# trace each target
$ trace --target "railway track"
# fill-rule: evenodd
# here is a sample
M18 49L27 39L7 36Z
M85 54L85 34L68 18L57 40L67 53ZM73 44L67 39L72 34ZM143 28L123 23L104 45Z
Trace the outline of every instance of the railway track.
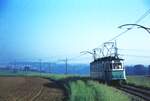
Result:
M150 101L150 91L145 89L138 88L133 86L125 85L121 84L123 85L121 85L118 87L117 88L121 90L131 94L139 97L145 100L146 101Z

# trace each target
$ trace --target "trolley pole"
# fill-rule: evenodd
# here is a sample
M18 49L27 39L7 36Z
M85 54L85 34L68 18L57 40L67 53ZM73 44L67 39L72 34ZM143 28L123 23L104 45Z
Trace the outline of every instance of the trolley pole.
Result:
M150 28L137 24L125 24L120 26L117 28L121 28L125 26L130 26L132 27L126 28L130 30L131 29L135 26L137 26L137 28L141 28L145 30L150 34Z

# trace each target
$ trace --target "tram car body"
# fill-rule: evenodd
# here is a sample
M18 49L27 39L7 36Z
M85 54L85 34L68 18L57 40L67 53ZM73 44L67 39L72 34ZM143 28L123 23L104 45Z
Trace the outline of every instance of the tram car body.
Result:
M120 81L124 81L126 80L125 69L123 66L123 59L121 59L117 57L114 57L111 56L107 57L99 58L90 63L90 77L93 79L95 79L107 82Z

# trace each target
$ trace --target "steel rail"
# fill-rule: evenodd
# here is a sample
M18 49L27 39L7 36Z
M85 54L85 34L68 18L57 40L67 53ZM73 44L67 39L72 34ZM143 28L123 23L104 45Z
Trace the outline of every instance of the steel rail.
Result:
M150 101L150 91L148 90L135 87L134 86L126 85L121 84L119 87L116 87L119 89L126 92L139 97L145 100L146 101Z

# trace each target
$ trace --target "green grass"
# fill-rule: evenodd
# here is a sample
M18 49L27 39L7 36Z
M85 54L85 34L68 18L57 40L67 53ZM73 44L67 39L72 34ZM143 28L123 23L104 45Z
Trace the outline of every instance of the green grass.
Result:
M127 79L127 84L129 84L142 87L149 88L150 88L150 77L140 76L128 76Z
M28 71L28 72L23 71L19 71L15 72L15 73L9 70L10 71L6 70L0 70L0 74L1 78L3 76L20 76L24 77L22 76L29 77L38 77L51 78L57 80L69 77L73 76L74 75L70 75L58 74L54 74L46 73L32 72Z
M79 81L70 82L69 85L68 90L70 95L69 96L69 101L131 101L131 100L128 96L124 94L120 91L116 89L103 84L101 84L97 82L89 80L90 81L85 82L81 80L77 80Z
M0 70L0 76L14 76L25 75L25 72L21 71L20 72L16 72L14 73L13 71L9 70Z

